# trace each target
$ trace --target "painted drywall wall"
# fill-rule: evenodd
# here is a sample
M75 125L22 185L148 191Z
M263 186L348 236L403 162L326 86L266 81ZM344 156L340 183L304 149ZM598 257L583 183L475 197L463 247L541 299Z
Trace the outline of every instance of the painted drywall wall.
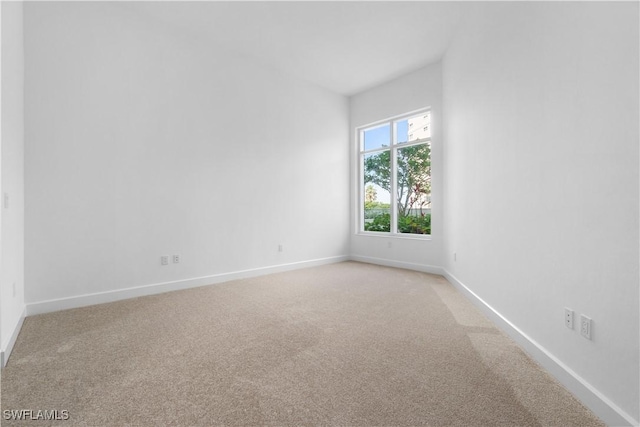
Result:
M445 234L444 267L471 290L626 414L626 419L639 421L639 305L638 94L638 3L555 3L479 4L471 7L443 61L444 149ZM563 324L564 306L593 319L593 339L589 341Z
M1 350L6 357L9 353L17 335L20 324L24 314L24 129L23 105L24 71L23 30L23 2L2 2L1 7L2 11L1 76L1 99L2 105L1 122L1 186L2 190L1 217L1 236L0 305L1 319L0 324Z
M216 46L134 12L123 3L39 3L25 4L26 94L26 296L29 306L39 302L203 277L305 261L339 256L348 254L348 99L296 79ZM180 263L161 266L160 255L180 255Z
M438 62L356 95L350 97L351 151L351 255L355 259L438 272L441 261L443 224L442 211L442 110L441 106L442 100L441 66ZM432 114L432 234L429 240L358 233L357 224L355 219L358 211L358 193L355 186L358 181L358 151L356 135L357 128L374 122L420 109L430 106Z

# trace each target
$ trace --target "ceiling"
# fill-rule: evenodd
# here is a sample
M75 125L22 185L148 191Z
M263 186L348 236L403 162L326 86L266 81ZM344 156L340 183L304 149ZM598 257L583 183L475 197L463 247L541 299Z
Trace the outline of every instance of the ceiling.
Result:
M127 2L126 6L134 9L140 14L227 50L253 58L302 79L347 96L352 95L441 59L454 33L461 14L462 4L455 2L373 2L369 1L347 2L202 2Z

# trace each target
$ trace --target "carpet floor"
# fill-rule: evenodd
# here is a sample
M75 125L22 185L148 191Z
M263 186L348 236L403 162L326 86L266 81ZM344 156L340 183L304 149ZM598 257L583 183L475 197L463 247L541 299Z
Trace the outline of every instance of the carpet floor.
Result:
M1 398L3 410L47 410L68 411L67 421L2 421L2 425L176 426L211 425L473 426L602 426L601 422L440 276L354 262L346 262L35 316L26 319L7 366L2 371Z

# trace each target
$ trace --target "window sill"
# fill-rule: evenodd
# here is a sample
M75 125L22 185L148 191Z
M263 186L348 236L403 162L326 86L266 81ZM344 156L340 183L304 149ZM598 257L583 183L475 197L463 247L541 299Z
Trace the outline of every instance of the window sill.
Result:
M377 232L368 232L360 231L355 233L356 236L371 237L400 239L401 240L413 240L432 241L432 235L423 235L403 233L399 233Z

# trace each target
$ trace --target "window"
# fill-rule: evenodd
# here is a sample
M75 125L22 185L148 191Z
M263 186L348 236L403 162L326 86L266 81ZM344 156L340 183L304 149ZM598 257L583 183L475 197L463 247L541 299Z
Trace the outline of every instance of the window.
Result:
M431 112L427 110L364 127L359 129L360 203L359 215L361 232L372 232L398 234L431 235Z

